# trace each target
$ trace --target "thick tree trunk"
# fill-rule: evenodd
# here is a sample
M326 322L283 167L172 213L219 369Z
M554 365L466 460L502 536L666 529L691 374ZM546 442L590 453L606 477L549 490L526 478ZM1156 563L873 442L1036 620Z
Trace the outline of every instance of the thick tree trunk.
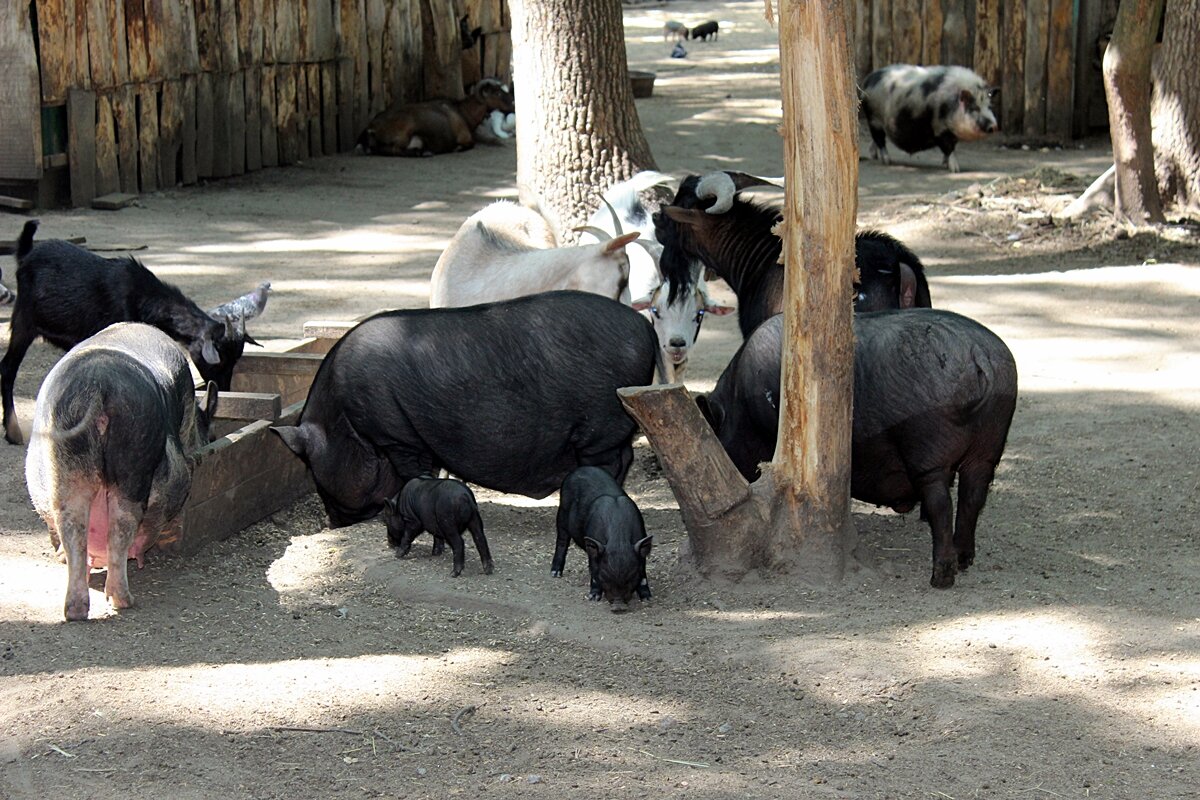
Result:
M852 305L845 300L852 295L858 168L856 92L840 2L815 3L793 0L783 3L780 28L786 188L783 228L785 273L784 344L779 437L775 457L762 479L773 498L771 527L777 558L795 558L810 573L840 578L854 534L849 513L853 360Z
M522 204L541 208L562 240L574 241L573 226L583 224L597 204L599 190L655 165L635 108L629 79L620 0L512 0L513 75L517 109L517 178Z
M1155 176L1150 118L1151 70L1154 43L1159 26L1164 0L1125 0L1119 7L1112 37L1103 59L1104 84L1109 107L1110 132L1116 168L1116 215L1118 220L1138 225L1162 223L1164 219Z
M1163 41L1154 70L1154 95L1151 107L1156 177L1163 204L1179 215L1200 218L1200 82L1194 72L1200 62L1200 10L1195 2L1175 2L1168 3Z
M682 387L622 390L622 400L656 449L679 504L689 535L690 556L701 572L736 576L756 568L796 574L813 583L841 579L855 536L849 512L853 354L851 302L857 188L857 106L841 1L783 0L780 17L781 65L783 90L786 199L783 228L785 275L785 326L779 442L774 459L749 490Z

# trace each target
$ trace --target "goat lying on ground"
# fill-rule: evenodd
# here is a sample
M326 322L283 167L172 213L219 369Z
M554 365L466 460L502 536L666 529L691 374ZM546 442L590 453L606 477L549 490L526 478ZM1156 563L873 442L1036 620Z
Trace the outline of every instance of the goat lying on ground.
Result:
M547 222L536 212L507 201L497 201L468 218L461 226L435 265L431 278L430 304L432 308L465 306L508 299L560 289L571 289L598 294L629 304L629 262L624 247L639 237L637 231L597 244L559 248Z
M374 117L360 136L358 142L367 153L397 156L426 156L470 149L475 145L474 132L493 110L508 114L515 110L511 87L489 77L478 82L467 96L460 100L439 99L393 106Z
M6 441L18 445L22 439L15 412L13 393L17 371L29 347L39 336L65 351L118 321L144 322L162 330L185 347L205 381L215 381L219 389L229 391L234 366L242 354L245 342L256 343L245 333L245 320L261 312L269 285L221 307L237 310L229 316L206 313L177 288L164 282L133 258L106 259L60 239L33 243L38 220L29 220L21 233L16 254L18 291L12 314L9 347L0 363L0 388Z
M754 185L776 185L770 181L741 173L715 173L703 179L693 175L683 181L672 204L665 206L655 216L656 235L663 248L660 265L664 278L671 282L672 291L687 291L692 284L693 262L698 260L730 284L738 298L739 326L745 339L760 323L782 310L784 267L779 261L783 243L772 230L783 216L775 206L761 205L737 197L737 192ZM855 285L855 311L872 311L890 308L931 307L928 287L920 260L903 244L884 233L867 230L856 234L856 264L860 275Z

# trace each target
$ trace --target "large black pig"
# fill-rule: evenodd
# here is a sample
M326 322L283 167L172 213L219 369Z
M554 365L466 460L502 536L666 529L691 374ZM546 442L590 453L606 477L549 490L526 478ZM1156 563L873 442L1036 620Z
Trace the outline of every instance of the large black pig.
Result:
M120 323L110 326L72 348L47 375L39 391L26 462L26 482L34 506L49 528L52 544L63 551L68 567L68 585L64 611L67 620L86 620L89 611L88 574L92 566L107 566L105 593L115 608L128 608L133 602L127 579L127 558L134 558L141 567L145 551L178 525L178 517L190 490L193 452L208 441L208 424L216 407L216 386L210 382L203 412L198 410L186 353L158 328L139 323Z
M632 438L637 427L616 398L617 388L651 383L659 349L653 328L639 313L610 299L587 293L559 291L470 307L392 311L373 316L349 331L326 356L312 385L298 425L272 428L309 465L333 527L343 526L372 517L412 478L444 468L468 482L496 490L541 498L557 490L568 473L582 464L602 467L621 484L632 461Z
M560 504L556 519L557 536L551 575L561 578L567 553L572 541L588 554L590 579L589 600L607 599L614 611L626 611L635 592L642 601L652 596L645 572L646 560L652 548L652 537L647 535L643 518L638 508L608 473L593 467L580 467L567 477L561 488Z
M954 152L958 141L976 141L997 130L999 126L989 103L994 92L980 75L962 66L922 66L895 64L874 71L865 78L862 90L862 107L872 139L871 157L890 164L886 143L889 138L899 147L910 154L937 147L943 152L945 165L953 174L961 171Z
M965 317L942 310L895 310L856 315L851 495L857 499L906 513L920 502L932 529L933 567L931 586L943 588L953 585L957 569L966 570L974 561L976 524L1004 448L1017 397L1017 365L1006 345L991 330ZM783 318L779 314L760 325L733 358L711 393L696 400L734 464L748 480L756 479L759 463L772 459L777 440ZM950 488L956 475L959 481L957 519L953 521Z

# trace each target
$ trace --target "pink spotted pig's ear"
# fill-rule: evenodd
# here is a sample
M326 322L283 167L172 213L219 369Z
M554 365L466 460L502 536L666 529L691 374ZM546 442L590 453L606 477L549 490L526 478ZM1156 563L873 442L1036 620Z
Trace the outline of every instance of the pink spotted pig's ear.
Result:
M968 89L962 89L960 92L960 103L964 104L968 104L972 102L974 97L973 93Z

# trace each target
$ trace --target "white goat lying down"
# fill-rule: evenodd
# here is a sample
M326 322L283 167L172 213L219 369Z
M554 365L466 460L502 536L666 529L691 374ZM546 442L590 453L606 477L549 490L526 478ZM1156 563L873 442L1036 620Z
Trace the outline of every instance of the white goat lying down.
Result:
M599 294L629 304L629 262L624 247L639 237L637 231L599 243L570 247L558 247L549 225L537 212L507 201L497 201L468 218L461 226L437 262L431 277L430 307L457 307L509 299L552 290L571 289Z
M642 171L628 180L615 184L603 193L603 202L582 229L581 242L596 241L626 230L639 232L645 251L634 250L629 253L630 269L630 295L634 298L633 307L643 312L652 322L664 355L663 363L667 372L659 378L666 383L680 381L689 355L706 313L725 315L734 312L734 307L715 304L709 297L699 264L694 265L694 289L687 294L678 293L673 302L669 302L671 286L661 275L658 262L663 247L655 240L653 215L661 205L669 203L678 182L669 175L653 171ZM655 198L643 197L649 190L666 189L666 194L655 191Z

